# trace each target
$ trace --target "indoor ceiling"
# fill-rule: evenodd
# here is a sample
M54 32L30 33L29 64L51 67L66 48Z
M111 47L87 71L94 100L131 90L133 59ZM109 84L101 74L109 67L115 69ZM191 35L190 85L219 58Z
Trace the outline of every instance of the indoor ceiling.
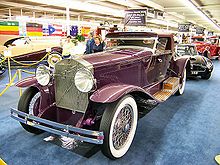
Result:
M70 16L71 20L82 20L86 21L91 20L98 20L103 21L107 20L111 21L115 23L122 23L124 15L124 10L132 8L141 8L152 7L158 10L165 11L166 21L169 21L179 23L190 22L204 27L209 30L220 32L210 22L203 18L196 12L189 7L188 3L185 2L189 0L61 0L8 0L0 0L0 19L9 19L11 11L11 18L18 16L26 16L38 18L46 18L61 19L65 19L66 7L70 7ZM193 3L209 17L213 21L219 24L220 22L220 0L193 0Z

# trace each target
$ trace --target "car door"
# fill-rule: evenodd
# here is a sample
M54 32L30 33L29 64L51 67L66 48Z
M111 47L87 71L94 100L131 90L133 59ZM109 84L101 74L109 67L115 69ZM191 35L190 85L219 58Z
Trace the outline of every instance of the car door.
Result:
M172 52L173 51L169 50L169 46L167 46L169 39L165 37L163 38L159 38L158 41L156 53L153 56L152 54L151 60L147 73L147 80L149 84L154 83L160 81L165 78L167 70L169 66L169 62L172 56Z

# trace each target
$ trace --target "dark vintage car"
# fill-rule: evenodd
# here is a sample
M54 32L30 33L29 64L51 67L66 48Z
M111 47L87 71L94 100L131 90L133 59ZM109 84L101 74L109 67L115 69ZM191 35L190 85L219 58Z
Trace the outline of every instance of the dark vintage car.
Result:
M180 44L176 46L176 56L177 58L181 58L187 56L189 56L190 60L190 67L187 68L187 76L188 78L193 77L201 76L202 79L209 79L211 76L213 69L213 64L211 60L206 57L199 55L194 44Z
M108 47L106 51L85 56L78 59L64 59L55 64L55 72L51 72L46 66L39 66L36 71L36 77L29 77L17 83L16 87L28 87L20 98L18 105L18 110L11 108L11 116L20 122L24 129L32 133L38 134L44 131L73 138L76 140L102 145L102 152L108 157L112 159L119 158L126 154L133 140L136 130L138 117L148 112L159 103L167 100L170 96L175 94L180 95L184 93L186 78L186 67L189 67L187 56L180 59L174 59L174 43L172 35L159 35L155 33L145 32L118 32L116 33L110 33L106 35Z

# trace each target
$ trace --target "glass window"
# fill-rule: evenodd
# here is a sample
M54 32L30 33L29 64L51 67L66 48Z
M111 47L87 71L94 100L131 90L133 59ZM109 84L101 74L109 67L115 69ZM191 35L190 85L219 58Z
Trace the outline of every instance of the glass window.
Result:
M197 55L197 52L195 47L193 46L178 46L177 49L177 55L180 56L187 55L194 56L192 55Z
M29 43L26 38L20 38L22 39L18 39L14 41L13 41L11 45L14 46L18 46L22 45L27 44Z
M134 46L147 47L153 49L155 41L154 39L111 39L111 40L107 42L107 47L122 46Z

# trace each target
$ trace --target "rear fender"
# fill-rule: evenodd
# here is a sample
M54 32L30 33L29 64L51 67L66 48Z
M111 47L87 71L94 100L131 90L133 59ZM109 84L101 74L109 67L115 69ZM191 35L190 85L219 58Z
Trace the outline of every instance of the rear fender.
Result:
M123 96L130 93L137 92L143 93L145 95L154 100L156 100L152 96L143 89L137 86L125 84L111 84L104 86L98 90L93 93L90 97L90 100L94 102L101 103L109 103L113 102L117 100Z
M24 88L25 87L36 86L37 84L37 80L35 76L31 76L33 77L28 77L16 83L15 86Z

